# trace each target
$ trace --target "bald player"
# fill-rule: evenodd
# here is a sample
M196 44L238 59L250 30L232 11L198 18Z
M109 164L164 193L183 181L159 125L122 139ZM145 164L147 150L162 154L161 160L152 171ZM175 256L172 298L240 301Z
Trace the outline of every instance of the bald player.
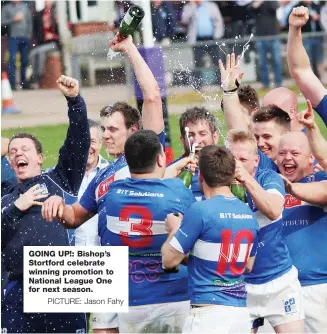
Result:
M291 131L305 131L305 128L299 123L297 118L298 110L298 103L296 94L289 89L284 87L278 87L268 92L264 97L262 102L262 106L265 107L269 105L275 105L288 113L291 121Z
M307 136L301 131L286 133L280 141L277 159L279 169L284 178L286 186L285 206L283 214L283 233L293 264L297 267L303 295L305 316L305 332L310 333L321 333L326 331L327 325L326 309L327 301L327 258L324 254L327 254L327 181L327 174L323 170L314 174L314 158L310 148ZM292 310L293 305L289 302L284 308Z

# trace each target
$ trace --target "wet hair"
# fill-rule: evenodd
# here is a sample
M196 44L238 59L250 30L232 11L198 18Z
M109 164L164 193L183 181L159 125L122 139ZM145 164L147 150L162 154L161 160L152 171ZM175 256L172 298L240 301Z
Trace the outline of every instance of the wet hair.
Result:
M217 121L215 116L206 109L204 108L194 107L186 110L181 116L179 120L179 122L180 132L183 137L185 136L185 128L189 122L194 124L198 122L199 121L205 121L208 123L211 133L213 133L217 131Z
M105 107L100 110L100 117L108 117L115 113L116 112L120 112L122 115L124 119L126 128L129 129L133 126L135 125L139 131L142 127L141 119L141 115L139 111L125 102L116 102L115 104L108 106Z
M204 180L209 187L224 186L230 186L234 178L235 172L235 159L231 152L227 148L220 146L210 145L201 149L199 159L199 169L202 176Z
M150 130L140 130L131 135L127 140L125 144L124 150L127 163L129 167L130 172L136 174L141 174L150 173L154 171L156 164L157 156L163 152L162 147L159 140L157 135L154 131Z
M255 123L267 122L272 120L277 124L285 129L285 130L290 131L291 125L291 121L288 113L283 110L275 105L267 105L269 106L261 107L252 117L252 121Z
M10 146L11 142L15 139L22 139L27 138L32 140L36 149L37 153L39 154L43 153L43 148L41 143L38 138L30 134L26 133L19 133L12 136L9 142L8 149Z

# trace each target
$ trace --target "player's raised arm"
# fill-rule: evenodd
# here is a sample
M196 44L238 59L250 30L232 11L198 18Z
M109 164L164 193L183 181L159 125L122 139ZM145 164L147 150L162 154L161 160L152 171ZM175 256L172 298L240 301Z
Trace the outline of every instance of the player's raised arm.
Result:
M90 141L90 134L87 116L86 105L84 100L79 94L79 84L76 79L62 75L57 81L58 87L66 98L68 103L68 109L69 125L65 141L59 152L59 159L57 165L49 174L53 176L60 184L64 190L73 194L73 195L77 195L81 183L84 176L89 153Z
M297 115L299 123L304 125L307 130L306 134L308 139L311 150L315 158L324 170L327 171L327 142L322 135L318 126L314 119L314 113L311 105L311 101L307 100L308 109L301 112Z
M305 97L311 101L313 107L317 107L327 93L326 89L321 82L316 76L312 70L309 58L303 44L301 28L309 21L309 12L308 8L302 6L294 8L289 17L289 28L287 48L287 57L290 74L295 81L297 86L299 87ZM320 113L320 115L326 124L327 122L327 109L324 113Z
M221 76L223 92L223 106L224 116L226 123L227 129L233 129L248 130L249 120L243 112L237 92L238 87L243 74L240 73L240 63L238 58L237 60L234 53L227 55L226 60L226 65L225 67L221 59L219 61L219 65Z
M130 64L135 73L136 78L142 90L144 103L142 109L142 118L143 128L152 130L159 134L164 130L164 123L163 118L162 103L159 86L150 69L140 54L133 42L131 36L121 41L118 33L112 41L110 41L109 46L115 51L121 51L128 57Z

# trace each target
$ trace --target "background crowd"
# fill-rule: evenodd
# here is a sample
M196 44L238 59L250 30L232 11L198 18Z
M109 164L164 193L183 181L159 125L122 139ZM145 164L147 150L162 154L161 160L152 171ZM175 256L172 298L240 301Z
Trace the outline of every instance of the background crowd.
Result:
M318 77L324 80L324 40L321 32L327 30L327 7L325 1L314 1L310 0L302 1L289 0L275 1L205 1L201 0L189 1L165 1L157 0L151 2L153 33L156 43L167 46L172 43L187 43L193 46L195 67L202 68L216 66L218 59L223 55L215 42L221 43L226 39L250 36L251 32L258 39L249 45L257 54L259 66L258 72L260 80L265 88L269 88L269 68L270 62L276 86L281 86L283 77L283 64L280 56L283 42L280 38L280 34L288 30L288 17L293 7L302 5L310 9L310 19L303 29L303 33L321 33L304 39L304 45L309 55L314 72ZM42 79L48 54L56 51L61 54L61 47L55 1L45 0L45 7L42 11L36 12L34 2L26 2L18 0L2 1L2 36L9 39L6 49L3 39L2 59L7 60L8 66L2 61L2 70L7 69L12 90L19 86L23 89L38 88ZM123 16L133 2L129 1L115 1L115 19L108 24L108 28L113 31L117 29ZM194 88L201 88L201 70L196 70L194 74ZM16 80L16 52L20 52L20 79ZM211 72L211 82L216 83L217 72ZM241 45L235 47L236 52L241 53ZM66 22L70 30L73 26L70 22ZM245 59L249 61L249 53L245 53ZM30 64L32 70L25 74ZM9 56L4 52L8 49Z

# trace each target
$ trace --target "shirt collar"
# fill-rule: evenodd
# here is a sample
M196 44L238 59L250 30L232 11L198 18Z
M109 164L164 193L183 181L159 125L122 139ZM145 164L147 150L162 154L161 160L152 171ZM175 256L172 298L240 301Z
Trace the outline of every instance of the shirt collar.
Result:
M92 170L96 170L97 172L102 169L108 166L109 164L109 162L100 155L99 154L98 162L97 166Z

